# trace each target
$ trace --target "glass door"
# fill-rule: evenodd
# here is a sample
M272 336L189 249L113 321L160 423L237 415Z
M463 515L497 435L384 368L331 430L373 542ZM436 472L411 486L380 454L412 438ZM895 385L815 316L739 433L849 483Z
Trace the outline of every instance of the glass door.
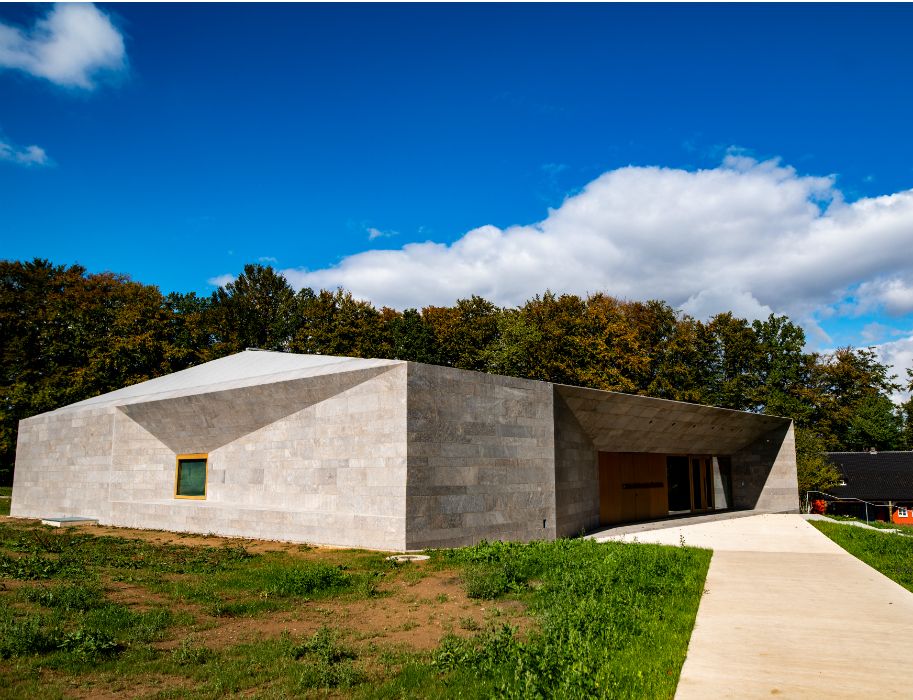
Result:
M704 456L690 458L692 512L703 512L713 509L714 501L711 458Z
M668 456L667 463L668 509L670 514L680 514L690 512L692 507L691 500L691 494L689 460L688 456Z

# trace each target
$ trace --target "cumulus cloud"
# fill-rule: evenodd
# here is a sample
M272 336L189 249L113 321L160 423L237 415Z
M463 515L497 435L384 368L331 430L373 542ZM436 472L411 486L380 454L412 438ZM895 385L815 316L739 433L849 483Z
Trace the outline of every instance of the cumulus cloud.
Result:
M51 162L44 149L36 145L27 146L23 148L15 146L5 141L0 141L0 161L4 161L26 166L43 166L50 165Z
M875 346L879 361L891 367L893 372L897 377L896 381L902 385L906 385L908 378L906 372L906 368L913 368L913 334ZM910 396L909 392L901 391L892 398L898 403L907 400Z
M93 5L89 4L55 4L45 17L37 21L31 29L25 30L0 22L0 68L17 69L61 86L92 90L100 73L123 71L126 66L126 55L123 37L107 15Z
M823 317L852 295L855 304L900 313L913 305L913 190L846 203L833 178L804 176L775 160L761 162L730 152L718 167L694 171L657 167L625 167L601 175L537 223L501 228L488 225L470 230L452 244L430 241L408 244L396 250L370 250L344 258L337 264L320 270L292 269L284 271L292 285L331 288L342 286L362 298L399 308L446 303L477 293L503 305L515 305L546 289L583 294L600 290L628 299L659 298L702 318L727 309L750 318L766 317L771 311L790 315L815 333L815 316Z
M207 280L207 284L217 287L223 287L232 282L237 278L231 274L228 273L212 277Z

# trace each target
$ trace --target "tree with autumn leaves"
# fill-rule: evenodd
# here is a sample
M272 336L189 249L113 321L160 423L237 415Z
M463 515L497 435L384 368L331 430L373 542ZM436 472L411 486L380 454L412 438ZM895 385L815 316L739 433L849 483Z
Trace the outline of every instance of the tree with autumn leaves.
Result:
M0 468L11 474L19 419L252 347L269 350L410 360L466 369L788 416L796 421L801 488L832 486L837 474L820 457L823 450L913 448L912 402L896 408L889 397L900 387L870 348L843 348L824 354L806 352L804 331L785 317L772 315L764 321L749 321L724 312L704 322L677 311L662 301L631 302L598 293L584 297L546 292L516 307L502 308L476 295L447 306L404 309L379 308L342 290L294 290L281 274L269 266L246 265L242 274L207 297L189 293L161 294L158 289L113 273L90 273L80 266L57 265L39 260L0 262Z

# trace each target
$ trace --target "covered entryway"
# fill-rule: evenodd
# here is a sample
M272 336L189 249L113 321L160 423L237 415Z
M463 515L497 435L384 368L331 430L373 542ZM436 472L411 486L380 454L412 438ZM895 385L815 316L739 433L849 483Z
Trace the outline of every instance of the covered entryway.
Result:
M732 503L731 488L731 461L729 456L693 455L670 455L647 453L599 452L600 524L606 525L658 519L673 515L696 514L729 509Z
M793 431L790 419L652 398L556 385L554 394L555 448L556 531L559 536L572 536L594 528L680 517L714 518L737 512L798 512L798 498Z

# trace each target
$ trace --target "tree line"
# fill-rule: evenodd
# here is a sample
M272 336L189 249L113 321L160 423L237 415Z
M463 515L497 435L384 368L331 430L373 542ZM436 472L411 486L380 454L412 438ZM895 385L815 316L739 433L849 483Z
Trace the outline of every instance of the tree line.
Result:
M399 311L354 298L347 290L296 290L270 266L246 265L242 274L207 297L193 292L162 294L157 287L137 282L122 274L89 272L79 265L55 265L41 258L28 261L0 261L0 466L5 480L11 479L19 419L253 347L269 350L405 360L792 417L796 421L801 490L833 486L838 476L820 456L824 450L913 449L913 402L896 408L889 396L901 387L872 349L847 347L827 353L806 352L804 331L783 315L750 322L725 312L701 322L661 301L626 301L601 293L582 296L545 292L516 307L500 307L476 295L451 305Z

